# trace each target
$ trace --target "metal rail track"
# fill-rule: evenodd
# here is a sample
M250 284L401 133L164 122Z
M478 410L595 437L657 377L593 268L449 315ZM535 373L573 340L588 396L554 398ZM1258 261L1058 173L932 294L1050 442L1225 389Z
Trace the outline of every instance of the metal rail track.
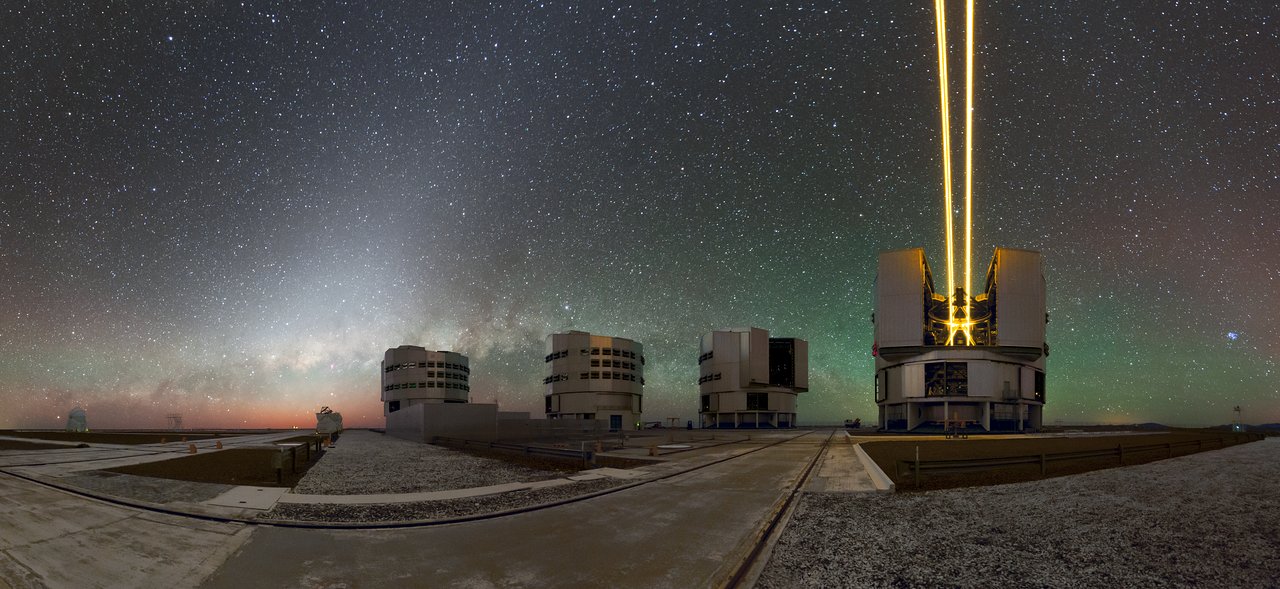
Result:
M313 522L278 520L262 520L186 512L148 503L88 491L39 479L19 473L9 471L7 467L0 468L1 474L73 495L97 501L138 510L219 523L238 523L243 525L306 529L359 530L422 528L477 521L489 520L546 509L579 502L672 478L713 466L801 438L815 432L808 431L737 454L660 476L587 494L546 503L521 507L502 511L426 521L388 522ZM813 466L812 460L801 478L806 479ZM821 455L830 439L829 437L818 454ZM787 502L788 506L793 497L789 496Z
M803 490L815 468L825 454L836 431L832 430L813 457L792 485L781 507L774 512L765 528L744 560L739 564L734 573L722 586L726 589L736 589L742 587L751 577L751 572L764 562L759 562L766 550L782 532L782 523L788 517L794 506L797 498Z

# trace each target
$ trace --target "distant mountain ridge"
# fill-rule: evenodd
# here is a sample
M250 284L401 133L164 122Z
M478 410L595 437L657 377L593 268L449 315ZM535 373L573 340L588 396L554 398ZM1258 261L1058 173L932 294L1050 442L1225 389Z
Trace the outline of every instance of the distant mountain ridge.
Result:
M1275 432L1280 433L1280 423L1254 424L1242 424L1243 431L1248 432L1255 432L1259 433L1266 432ZM1213 430L1222 430L1231 431L1233 428L1233 424L1225 424L1206 428Z

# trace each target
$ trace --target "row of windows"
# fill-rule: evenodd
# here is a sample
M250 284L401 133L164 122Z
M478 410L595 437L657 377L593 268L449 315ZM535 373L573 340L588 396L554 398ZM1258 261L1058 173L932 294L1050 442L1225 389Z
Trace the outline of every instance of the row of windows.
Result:
M591 348L591 355L616 356L634 359L637 357L634 351L624 350L613 348Z
M442 362L431 361L429 362L406 363L390 365L385 368L384 372L391 372L399 370L418 368L444 368L461 371L469 374L470 371L467 365Z
M623 380L633 382L639 382L642 386L646 383L643 377L638 378L633 374L614 372L593 371L580 373L580 380L587 380L595 379L602 380ZM566 374L554 374L543 379L543 384L548 384L556 382L568 381L571 378Z
M443 371L435 371L429 370L425 372L426 378L458 380L466 383L469 377L466 374L454 373Z
M698 361L699 366L704 362L714 357L714 351L710 351L699 356Z
M630 370L636 370L636 365L632 362L617 360L608 360L592 359L590 362L590 366L595 367L605 367L622 368Z
M587 379L624 380L633 382L637 382L637 375L610 371L606 372L602 371L599 372L593 371L580 373L580 379L587 380ZM643 385L645 380L639 377L638 381Z
M429 388L454 389L459 390L469 391L469 386L465 384L428 381L429 382L405 383L389 385L384 386L384 391L388 391L406 389Z
M636 352L614 348L592 348L589 350L584 348L580 350L581 355L585 356L589 355L596 356L614 356L623 358L636 359L637 357ZM544 362L551 362L555 360L568 357L568 350L560 350L544 356ZM612 367L620 367L617 361L592 359L592 366L610 366L609 362L612 362ZM645 361L644 356L639 356L640 364L643 365ZM633 370L634 368L634 363L628 363ZM604 361L604 365L599 363Z
M698 383L700 385L706 382L709 382L715 380L721 380L723 374L719 373L705 375L699 378Z

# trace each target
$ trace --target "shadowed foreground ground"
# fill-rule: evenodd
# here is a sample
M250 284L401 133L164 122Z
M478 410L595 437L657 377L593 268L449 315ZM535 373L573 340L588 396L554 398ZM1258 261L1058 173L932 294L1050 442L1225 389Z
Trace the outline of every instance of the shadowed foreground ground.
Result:
M881 494L806 494L780 540L758 586L763 588L834 587L1276 587L1280 580L1280 490L1274 482L1280 477L1280 439L1273 439L1141 465L1016 484L915 493Z
M942 473L926 471L919 482L913 479L909 467L902 464L912 462L918 448L920 460L981 459L1102 450L1114 450L1119 446L1125 447L1124 465L1134 465L1221 448L1249 440L1253 436L1224 432L1185 431L1131 435L1011 438L997 437L974 437L966 439L898 440L870 441L863 443L862 447L894 482L899 492L1002 484L1042 479L1039 464L1001 466L970 472ZM1112 456L1048 462L1046 476L1064 476L1121 466L1117 456ZM1169 449L1163 448L1163 444L1173 444Z

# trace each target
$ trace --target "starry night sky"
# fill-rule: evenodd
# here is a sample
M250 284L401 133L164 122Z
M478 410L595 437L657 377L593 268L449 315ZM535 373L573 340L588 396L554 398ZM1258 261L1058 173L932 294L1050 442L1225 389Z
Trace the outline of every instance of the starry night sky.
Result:
M473 399L541 414L544 336L573 328L639 340L648 355L645 420L696 415L697 337L711 329L750 325L811 341L811 391L800 396L800 421L874 420L871 297L877 251L923 245L939 280L944 280L936 47L932 2L787 3L617 2L20 2L0 10L0 427L61 427L73 405L86 407L91 428L165 428L165 413L183 413L186 427L308 427L321 404L343 412L348 426L381 426L378 364L385 348L408 343L470 355ZM979 3L975 136L975 270L985 270L994 245L1035 249L1045 253L1050 317L1046 423L1157 421L1189 425L1227 423L1238 403L1247 423L1280 422L1280 10L1271 1L1138 2ZM959 146L963 86L963 3L952 1L950 30L955 141Z

